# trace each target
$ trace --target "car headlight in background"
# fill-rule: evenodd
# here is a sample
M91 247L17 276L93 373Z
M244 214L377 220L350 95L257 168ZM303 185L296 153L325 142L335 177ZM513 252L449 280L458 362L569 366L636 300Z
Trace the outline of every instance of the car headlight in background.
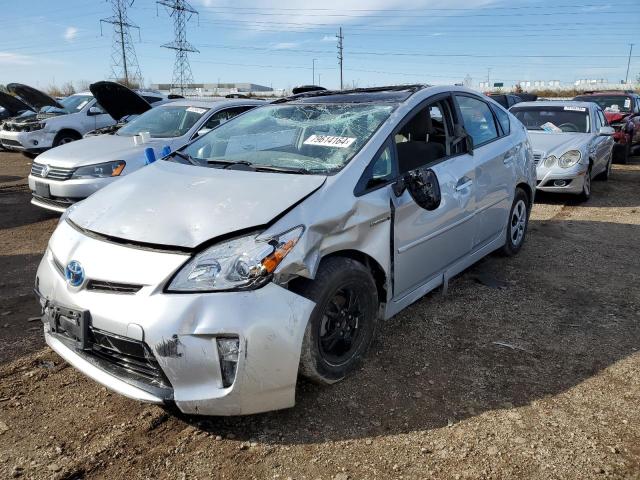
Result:
M552 167L555 163L556 163L557 159L555 156L551 155L547 157L546 158L544 162L544 166L548 168Z
M581 155L580 151L576 150L570 150L565 153L560 157L558 161L558 165L563 168L568 168L573 166L577 164L581 159Z
M97 178L117 177L121 174L126 164L127 163L121 160L109 162L80 167L76 169L72 176L74 179Z
M21 130L24 132L30 132L44 129L46 125L44 122L39 122L37 123L27 124L23 126Z
M280 263L296 244L304 231L304 226L299 226L267 239L257 240L258 235L254 234L227 241L210 247L198 254L183 266L173 278L168 287L168 292L219 291L225 290L257 288L265 284Z

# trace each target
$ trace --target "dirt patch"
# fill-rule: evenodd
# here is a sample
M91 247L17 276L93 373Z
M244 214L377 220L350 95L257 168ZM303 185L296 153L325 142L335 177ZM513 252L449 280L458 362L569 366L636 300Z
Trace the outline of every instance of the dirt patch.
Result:
M0 233L2 270L0 294L8 314L0 317L4 363L0 368L0 478L153 478L304 479L427 478L640 479L640 258L637 243L640 233L640 163L615 167L611 181L593 183L593 200L582 206L566 198L539 196L525 247L515 259L490 256L451 281L448 295L435 291L383 325L362 369L341 383L325 388L300 382L295 408L261 415L225 418L189 417L157 407L145 405L115 395L81 375L46 348L39 349L41 336L26 319L38 310L30 291L35 269L57 220L30 207L27 191L1 195ZM26 158L0 153L1 175L27 175ZM14 214L6 214L5 205L12 205Z

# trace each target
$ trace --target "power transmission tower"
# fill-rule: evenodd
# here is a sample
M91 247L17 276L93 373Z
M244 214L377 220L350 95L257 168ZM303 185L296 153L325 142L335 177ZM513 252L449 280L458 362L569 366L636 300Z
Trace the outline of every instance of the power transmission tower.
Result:
M133 44L130 33L130 29L137 29L139 34L140 30L138 26L130 22L128 18L127 9L133 5L134 0L106 0L111 3L113 14L111 17L105 18L100 20L101 32L102 35L102 23L113 24L113 45L111 57L112 78L128 86L142 86L142 76Z
M186 24L194 14L199 14L186 0L162 0L155 3L165 6L170 11L170 15L174 20L174 25L175 41L160 46L177 51L176 55L171 85L171 91L177 90L183 96L187 86L194 83L193 77L188 58L188 52L200 53L195 47L186 40Z
M343 43L344 37L342 33L342 27L339 27L339 33L335 36L338 40L337 48L338 50L338 55L340 74L340 89L343 90Z

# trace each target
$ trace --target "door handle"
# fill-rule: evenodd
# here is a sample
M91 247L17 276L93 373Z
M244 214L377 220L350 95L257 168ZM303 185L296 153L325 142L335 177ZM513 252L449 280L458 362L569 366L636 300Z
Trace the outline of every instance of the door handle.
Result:
M455 188L456 192L458 192L470 187L473 183L473 181L467 177L462 177L458 182Z

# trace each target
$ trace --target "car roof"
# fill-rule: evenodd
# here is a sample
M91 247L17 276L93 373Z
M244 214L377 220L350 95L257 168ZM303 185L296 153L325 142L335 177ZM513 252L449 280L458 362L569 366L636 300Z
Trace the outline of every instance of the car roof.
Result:
M548 100L546 101L541 101L521 102L514 105L510 108L537 107L558 107L569 106L589 108L596 104L592 102L581 101L563 100L558 100L556 101Z
M290 96L282 99L277 100L272 103L286 103L290 102L303 103L399 103L403 102L416 92L429 87L428 85L416 84L414 85L397 85L367 88L361 88L346 90L326 90L312 91Z
M604 91L590 92L586 92L576 95L576 97L589 96L638 96L638 93L632 92L615 90L613 91Z
M168 105L173 106L185 106L205 108L209 109L215 107L230 107L234 106L259 105L265 105L267 102L261 100L243 99L223 99L201 100L179 99L172 100L161 105L162 106Z

